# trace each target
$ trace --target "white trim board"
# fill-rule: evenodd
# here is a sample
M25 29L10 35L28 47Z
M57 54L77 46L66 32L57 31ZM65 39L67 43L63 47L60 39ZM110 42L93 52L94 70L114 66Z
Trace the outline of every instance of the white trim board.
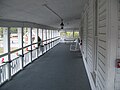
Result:
M82 53L84 65L87 73L90 85L92 90L96 90L96 88L92 77L88 69L87 64L85 60L84 55Z

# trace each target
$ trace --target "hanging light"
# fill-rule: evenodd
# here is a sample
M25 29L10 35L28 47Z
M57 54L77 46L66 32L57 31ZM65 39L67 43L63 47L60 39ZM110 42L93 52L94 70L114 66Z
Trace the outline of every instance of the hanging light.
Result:
M64 24L65 23L61 22L60 26L64 26Z
M61 29L63 29L64 23L63 22L63 18L61 21L60 27L61 25Z
M61 24L60 25L62 30L64 27L63 18L56 12L46 4L43 4L44 8L45 7L57 16L61 19Z
M63 27L60 28L63 29Z

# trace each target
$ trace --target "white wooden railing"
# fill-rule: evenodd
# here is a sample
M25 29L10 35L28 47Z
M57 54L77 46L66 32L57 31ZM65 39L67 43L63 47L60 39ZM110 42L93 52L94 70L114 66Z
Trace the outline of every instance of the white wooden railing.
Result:
M33 62L31 61L37 60L37 58L41 56L41 55L45 53L59 43L60 38L58 37L54 37L56 38L52 38L47 41L48 40L42 41L44 42L48 42L50 43L46 43L46 44L39 47L36 47L32 50L27 50L29 51L23 54L24 55L17 53L17 57L11 60L4 60L2 64L0 66L0 85L1 85L7 81L8 81L16 74L29 64ZM23 48L18 49L14 51L10 52L10 54L8 53L6 53L2 55L0 55L0 58L5 57L9 57L7 56L10 55L13 53L18 52L25 49L25 48L32 47L34 45L40 43L38 42L39 43L34 43L30 45L26 46ZM5 58L7 59L9 58Z

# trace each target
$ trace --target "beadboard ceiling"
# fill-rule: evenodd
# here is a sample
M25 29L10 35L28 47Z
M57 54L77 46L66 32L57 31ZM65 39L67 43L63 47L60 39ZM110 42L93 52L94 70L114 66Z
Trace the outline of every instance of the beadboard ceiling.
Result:
M81 13L85 4L88 1L86 0L0 0L0 19L6 19L22 21L34 22L35 23L46 25L58 28L60 28L60 22L61 22L60 18L45 7L44 4L46 4L55 12L61 17L63 18L65 26L65 28L78 28L79 26L79 24Z

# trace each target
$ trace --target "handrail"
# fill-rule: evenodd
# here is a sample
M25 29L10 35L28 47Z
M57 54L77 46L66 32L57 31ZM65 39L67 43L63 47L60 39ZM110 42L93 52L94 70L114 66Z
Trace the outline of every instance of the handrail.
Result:
M2 67L8 63L2 63L1 65L0 63L0 67Z
M5 56L9 54L7 53L3 53L5 54L0 55L0 58Z
M60 39L61 38L58 37L54 38L54 40L50 39L46 39L48 40L52 40L50 42L45 44L44 47L45 50L41 51L42 53L40 54L39 49L37 46L35 49L28 51L27 52L23 54L21 53L23 55L19 55L18 53L18 56L11 60L6 61L2 61L4 62L0 64L0 70L2 70L2 72L0 72L1 77L0 78L2 78L0 81L0 85L4 84L7 80L9 80L10 77L12 77L18 72L23 69L26 65L30 64L30 63L41 55L45 53L50 49L52 48L50 47L54 47L57 43L58 44L59 41L56 41ZM20 50L22 50L30 46L31 48L33 44L34 45L39 43L41 42L36 42L34 43L33 43L29 45L25 46L22 48L17 49L13 51L8 52L10 53L5 53L1 55L0 54L0 58L7 55L11 55L11 54ZM4 76L2 76L2 74L6 76L4 80ZM7 74L8 72L10 76L5 75ZM35 53L32 51L36 50ZM10 72L7 71L9 68ZM46 40L42 41L45 42L45 41ZM51 45L51 46L49 45L50 43ZM40 55L38 55L39 52ZM34 54L31 54L32 53ZM7 70L4 70L5 69Z
M11 53L5 53L1 55L0 54L0 58L6 56L6 55L14 53L21 50L33 45L41 43L39 42L35 42L37 43L33 43L29 45L25 46L22 48L17 49L12 51L9 52ZM55 41L61 38L57 38L60 36L55 37L50 39L48 39L43 41L43 42L54 39L56 40L50 42L50 43ZM37 46L35 49L32 50L34 50L38 48ZM48 43L44 44L47 45L47 44ZM56 38L58 39L55 39Z
M4 63L10 63L14 61L19 58L21 57L17 57L12 60L3 62Z

